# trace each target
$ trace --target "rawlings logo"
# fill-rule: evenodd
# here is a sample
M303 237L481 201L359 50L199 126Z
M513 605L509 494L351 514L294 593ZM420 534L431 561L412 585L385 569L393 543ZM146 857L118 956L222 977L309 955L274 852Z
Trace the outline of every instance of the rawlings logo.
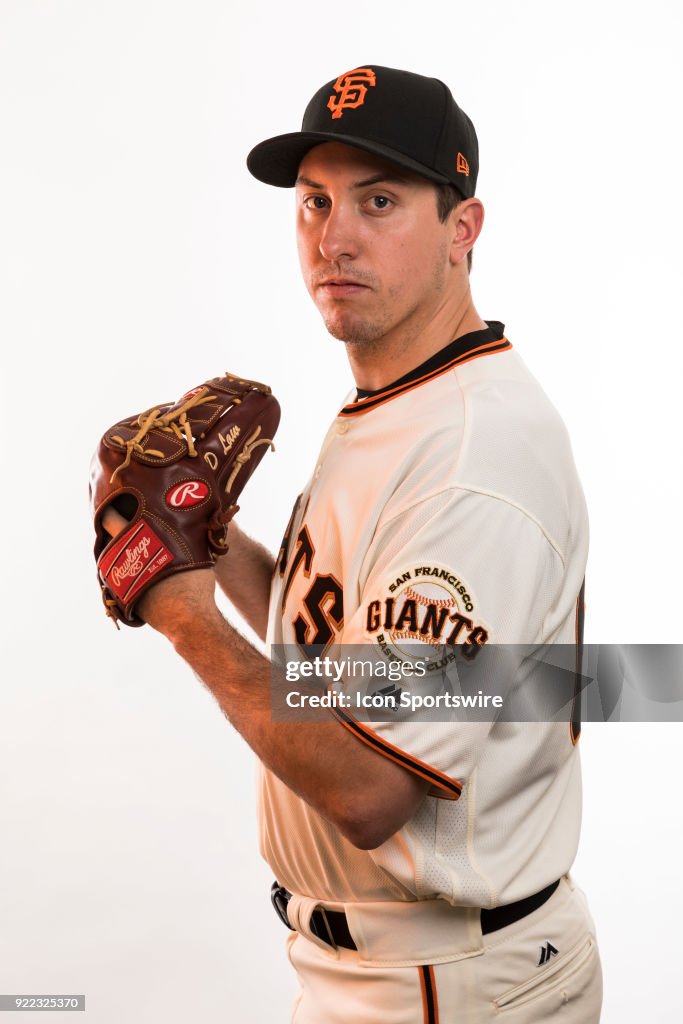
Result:
M203 386L197 386L184 394L178 401L177 404L179 405L182 403L198 394L202 389Z
M341 118L345 109L354 109L363 105L369 87L374 87L376 83L376 74L371 68L357 68L338 77L333 88L338 95L331 95L326 106L331 112L333 120Z
M144 535L134 547L126 549L125 556L123 563L114 567L112 571L111 578L114 585L118 587L122 580L134 577L138 575L142 568L144 561L149 558L149 547L151 543L151 539Z
M209 487L203 481L197 480L186 481L173 487L166 495L166 503L172 508L190 508L200 503L206 499L209 494Z

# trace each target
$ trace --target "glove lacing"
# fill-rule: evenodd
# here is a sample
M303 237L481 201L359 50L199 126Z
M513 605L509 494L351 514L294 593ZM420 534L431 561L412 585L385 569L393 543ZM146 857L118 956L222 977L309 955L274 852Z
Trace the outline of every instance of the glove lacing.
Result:
M139 429L133 437L126 441L119 435L113 435L111 439L126 448L126 455L124 460L112 473L109 483L113 483L115 477L129 466L134 452L164 458L164 453L156 449L144 448L141 443L143 437L153 429L175 434L178 439L187 444L188 455L193 458L197 456L191 426L187 418L187 412L191 409L203 404L216 401L216 396L207 394L208 388L203 388L177 408L160 415L160 406L141 414L133 422L139 424Z

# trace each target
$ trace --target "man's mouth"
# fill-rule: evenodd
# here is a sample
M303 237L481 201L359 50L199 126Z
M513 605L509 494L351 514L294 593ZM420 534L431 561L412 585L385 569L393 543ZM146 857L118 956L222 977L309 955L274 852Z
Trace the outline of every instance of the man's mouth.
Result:
M327 295L339 297L344 296L350 296L368 290L368 286L361 283L356 279L343 277L332 277L324 279L318 283L317 288Z

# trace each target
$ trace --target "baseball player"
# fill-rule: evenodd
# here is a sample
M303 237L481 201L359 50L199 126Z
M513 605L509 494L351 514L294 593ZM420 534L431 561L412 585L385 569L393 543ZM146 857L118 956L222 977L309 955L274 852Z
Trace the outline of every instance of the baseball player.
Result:
M400 661L413 641L429 652L434 669L449 650L469 657L488 644L580 644L588 531L585 506L564 425L497 321L482 321L474 306L469 285L470 256L483 224L483 206L475 194L479 152L474 128L443 82L374 64L353 69L322 86L306 108L302 130L267 140L251 151L247 166L260 181L295 189L299 256L306 285L330 333L345 343L356 386L337 408L309 481L297 500L277 560L232 524L231 549L216 569L222 588L268 644L297 649L302 659L359 646L389 664ZM324 722L274 722L270 702L271 664L226 623L215 606L212 571L183 572L152 588L141 603L141 615L167 636L202 679L262 762L259 816L262 852L274 871L273 903L289 930L288 951L301 985L292 1020L297 1024L534 1021L595 1022L601 1013L601 971L592 918L569 873L577 847L580 818L579 723L425 722L409 716L372 722L342 706L331 707Z

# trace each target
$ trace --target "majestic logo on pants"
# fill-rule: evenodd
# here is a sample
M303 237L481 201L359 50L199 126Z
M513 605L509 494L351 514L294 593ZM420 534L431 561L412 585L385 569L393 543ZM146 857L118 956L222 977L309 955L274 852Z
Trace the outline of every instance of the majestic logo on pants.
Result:
M559 951L553 944L547 941L545 945L540 947L540 954L537 966L542 966L548 963L552 957L558 955Z
M358 68L341 75L336 81L333 88L338 95L331 95L326 105L332 114L332 120L341 118L345 109L354 109L363 105L369 87L374 87L376 83L376 74L371 68Z

